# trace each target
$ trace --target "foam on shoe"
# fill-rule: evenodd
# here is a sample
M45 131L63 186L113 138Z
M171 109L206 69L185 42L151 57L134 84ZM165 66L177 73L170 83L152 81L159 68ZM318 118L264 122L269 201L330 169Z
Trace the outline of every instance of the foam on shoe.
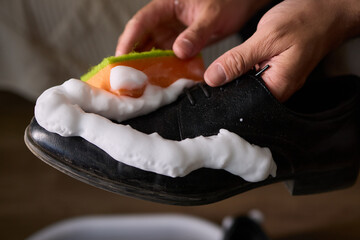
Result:
M46 90L37 100L35 108L35 116L39 124L48 131L57 133L64 137L73 136L80 136L102 149L116 160L137 168L172 177L182 177L194 170L204 167L218 169L224 169L250 182L262 181L270 175L276 176L276 165L272 158L271 151L267 148L263 148L249 143L238 135L222 128L217 135L206 137L200 136L195 138L178 141L166 140L156 133L148 135L124 125L114 123L108 119L113 119L119 122L148 113L174 101L180 95L184 88L193 86L196 82L188 79L180 79L165 88L148 84L142 96L138 98L133 98L125 96L118 96L75 79L70 79L63 84ZM123 76L128 74L127 69L122 69Z

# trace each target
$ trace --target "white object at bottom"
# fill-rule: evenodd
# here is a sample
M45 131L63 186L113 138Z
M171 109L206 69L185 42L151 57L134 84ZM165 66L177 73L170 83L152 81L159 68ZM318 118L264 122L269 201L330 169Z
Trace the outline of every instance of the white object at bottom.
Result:
M177 214L164 214L156 215L102 216L83 217L75 218L63 221L50 226L30 236L27 240L71 240L75 239L98 240L111 240L115 239L120 240L191 240L220 240L223 236L223 231L221 227L210 222L199 218Z

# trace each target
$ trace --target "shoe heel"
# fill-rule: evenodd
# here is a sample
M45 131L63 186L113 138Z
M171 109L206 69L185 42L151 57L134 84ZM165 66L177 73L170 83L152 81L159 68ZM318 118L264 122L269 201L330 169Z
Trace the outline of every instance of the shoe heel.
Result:
M352 186L355 182L357 178L358 174L358 167L346 167L348 168L341 169L320 173L315 173L304 175L293 180L289 180L285 182L285 184L292 195L302 195L320 193L336 190Z

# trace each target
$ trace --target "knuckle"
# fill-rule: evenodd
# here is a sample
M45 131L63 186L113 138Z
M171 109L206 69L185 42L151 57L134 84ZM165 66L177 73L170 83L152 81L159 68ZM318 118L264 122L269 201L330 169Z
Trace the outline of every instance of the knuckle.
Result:
M244 73L244 69L247 69L247 66L245 58L243 55L236 51L228 51L224 57L224 62L225 62L224 66L227 77L228 75L230 78L234 78L243 74Z

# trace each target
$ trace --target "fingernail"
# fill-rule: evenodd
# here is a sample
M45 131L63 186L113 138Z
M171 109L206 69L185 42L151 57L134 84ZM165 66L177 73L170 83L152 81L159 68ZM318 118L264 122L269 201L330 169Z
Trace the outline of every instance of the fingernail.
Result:
M186 39L182 39L180 43L180 47L182 52L183 52L183 57L185 58L192 57L193 53L194 47L193 43L190 40Z
M217 63L217 64L209 69L206 74L206 80L211 83L215 86L217 86L221 85L225 83L227 79L225 73L224 69L220 63Z

